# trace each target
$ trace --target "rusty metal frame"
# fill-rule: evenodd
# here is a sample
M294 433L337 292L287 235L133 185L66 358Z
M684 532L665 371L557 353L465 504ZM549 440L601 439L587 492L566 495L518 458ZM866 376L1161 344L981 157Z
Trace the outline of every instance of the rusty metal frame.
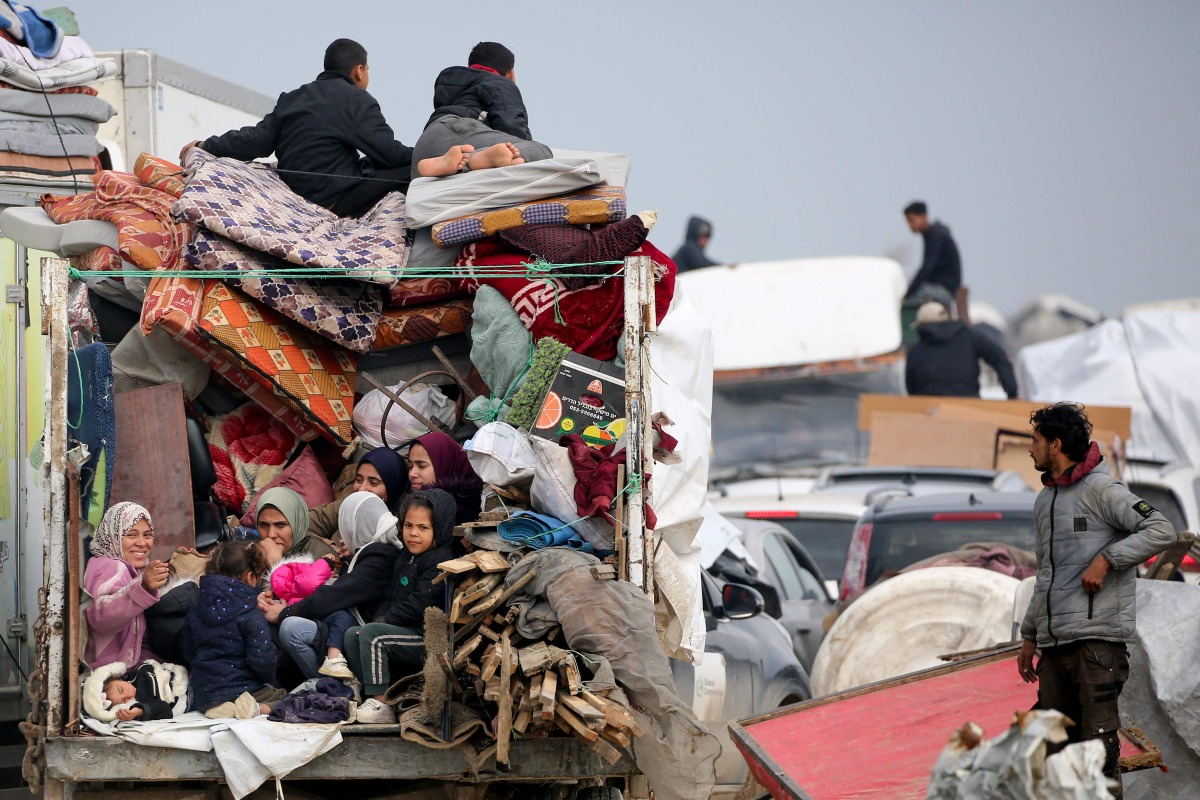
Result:
M649 336L656 331L655 298L653 288L654 264L649 257L640 256L625 259L624 290L625 313L624 346L626 377L626 471L633 488L628 497L625 524L627 571L629 581L640 586L649 597L654 598L654 556L657 537L645 527L645 505L650 494L649 478L653 457L653 447L650 347Z

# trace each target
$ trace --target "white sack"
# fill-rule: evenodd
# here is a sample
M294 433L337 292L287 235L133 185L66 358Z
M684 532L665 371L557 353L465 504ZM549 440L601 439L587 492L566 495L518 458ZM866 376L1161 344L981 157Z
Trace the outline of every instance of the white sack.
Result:
M527 484L534 479L536 458L529 434L503 422L492 422L481 427L464 448L473 469L486 484L503 487L519 484Z
M455 421L455 403L445 396L439 387L423 384L414 384L400 394L400 384L388 388L394 394L398 394L407 403L426 417L451 428ZM365 444L371 449L385 446L381 438L381 423L390 400L379 388L370 392L354 407L353 424ZM387 417L386 446L394 448L429 432L428 428L400 405L393 403Z

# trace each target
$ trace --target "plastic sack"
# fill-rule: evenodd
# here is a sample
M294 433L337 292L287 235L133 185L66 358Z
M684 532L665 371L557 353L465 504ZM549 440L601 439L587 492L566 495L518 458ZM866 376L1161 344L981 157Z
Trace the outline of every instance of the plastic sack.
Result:
M536 457L528 434L502 422L494 422L482 426L464 448L474 472L487 484L504 488L516 484L529 484L535 476Z
M386 446L395 448L428 432L428 428L400 405L394 403L387 415L386 444L381 438L381 424L390 399L380 390L376 389L367 394L354 408L353 424L365 444L372 449ZM428 418L451 428L456 423L454 403L435 385L415 384L400 392L402 384L388 388L394 394L398 394L409 405Z

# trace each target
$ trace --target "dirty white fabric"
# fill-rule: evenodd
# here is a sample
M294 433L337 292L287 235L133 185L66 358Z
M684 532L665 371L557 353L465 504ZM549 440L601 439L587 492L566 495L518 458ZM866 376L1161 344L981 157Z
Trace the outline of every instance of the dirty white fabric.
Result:
M1010 641L1012 611L1019 580L987 569L954 566L929 568L896 576L867 590L845 609L825 637L814 661L811 678L814 697L829 694L942 664L939 655L985 648Z
M992 739L976 743L983 732L978 726L970 725L970 732L965 735L963 730L956 732L934 766L927 794L928 800L1109 800L1113 797L1108 790L1103 772L1105 753L1103 744L1096 740L1070 745L1047 759L1046 744L1066 741L1066 717L1058 711L1034 711L1024 715L1004 733Z
M1200 662L1200 638L1196 633L1196 622L1200 617L1200 589L1185 582L1138 580L1137 585L1137 640L1130 648L1131 675L1118 700L1124 727L1139 727L1161 750L1169 771L1145 770L1125 776L1125 796L1127 800L1167 800L1171 798L1200 797L1200 674L1195 665Z
M705 515L696 539L696 543L699 549L699 558L701 566L705 569L710 568L719 556L726 550L756 569L760 567L746 548L742 540L742 532L734 523L722 516L710 502L705 508Z
M397 447L428 432L428 428L404 408L394 403L380 389L373 389L354 407L353 417L354 426L365 444L372 450L384 446ZM449 427L455 423L455 404L435 385L415 384L400 392L403 383L388 388L392 393L397 395L413 408L429 419ZM386 430L387 444L382 441L381 424L387 410Z
M1125 406L1132 408L1132 434L1127 453L1132 457L1170 462L1182 458L1195 464L1200 443L1200 311L1174 310L1134 311L1121 320L1110 320L1081 333L1021 349L1016 367L1023 396L1040 403L1067 399L1085 403Z
M264 716L252 720L231 722L212 732L213 749L221 765L234 799L239 800L254 791L269 779L279 780L340 744L342 740L339 724L294 724L271 722Z
M165 331L156 327L148 335L143 332L140 325L134 325L111 354L113 366L115 389L119 392L151 385L160 385L179 382L187 399L194 400L208 385L211 368L183 346Z
M503 487L519 484L529 484L534 478L536 460L529 434L503 422L492 422L481 427L464 448L473 469L486 484Z
M199 752L211 752L213 748L210 732L213 727L223 721L208 719L199 712L191 712L168 720L117 722L105 723L85 715L81 720L88 728L100 734L115 736L137 745L185 750Z

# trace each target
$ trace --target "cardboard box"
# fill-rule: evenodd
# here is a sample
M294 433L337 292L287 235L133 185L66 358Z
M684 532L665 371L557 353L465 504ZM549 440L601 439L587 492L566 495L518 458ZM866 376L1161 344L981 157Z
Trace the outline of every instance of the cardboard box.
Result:
M580 434L589 446L598 447L614 442L622 436L625 430L625 387L623 371L609 363L572 353L563 362L544 400L532 431L534 435L556 442L563 436L570 434Z

